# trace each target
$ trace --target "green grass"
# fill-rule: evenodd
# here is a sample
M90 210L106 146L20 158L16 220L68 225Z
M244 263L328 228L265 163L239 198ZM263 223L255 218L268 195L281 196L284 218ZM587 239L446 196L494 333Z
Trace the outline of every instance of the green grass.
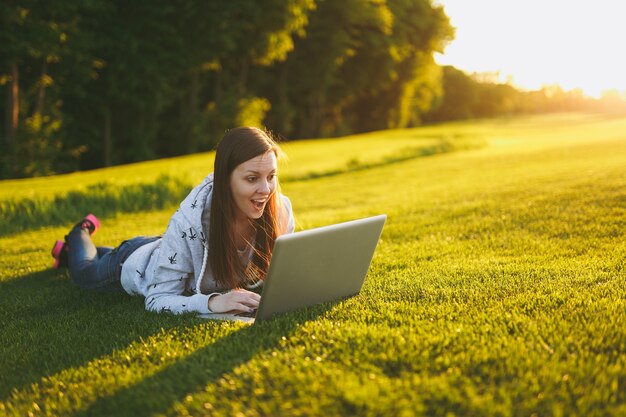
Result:
M40 227L58 225L82 216L85 210L97 212L102 219L115 214L168 208L177 206L187 194L190 189L204 178L213 162L214 152L168 159L48 178L6 181L0 189L0 233L13 234ZM284 148L297 162L293 167L289 167L289 159L281 159L282 180L287 182L332 176L391 164L416 158L482 147L484 143L481 139L461 133L450 134L445 132L391 131L383 134L348 137L338 140L323 140L285 144ZM336 156L328 159L328 153Z
M147 186L169 181L168 189L195 183L207 173L213 157L208 154L43 179L0 182L0 203L36 200L58 225L18 216L23 227L3 225L0 250L0 415L214 415L218 416L309 415L372 415L617 416L626 414L626 137L626 119L577 114L449 124L401 131L376 132L352 138L291 143L285 146L290 159L281 172L283 190L292 200L300 229L385 212L389 218L363 290L355 298L291 313L255 326L147 313L141 300L120 294L94 294L74 288L64 273L50 270L49 247L77 218L54 210L53 200L98 184L110 200L73 199L76 213L88 212L95 200L107 214L95 242L112 245L136 234L161 234L174 208L166 197L160 209L150 209L153 202L123 205L125 190L135 189L138 201L155 190Z

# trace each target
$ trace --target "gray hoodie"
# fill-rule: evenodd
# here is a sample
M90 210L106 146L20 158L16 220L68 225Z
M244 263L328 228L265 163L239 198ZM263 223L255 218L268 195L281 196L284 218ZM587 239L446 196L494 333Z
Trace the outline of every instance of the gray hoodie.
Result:
M191 312L210 313L208 306L209 298L227 289L219 286L215 280L208 261L208 236L211 200L213 187L213 174L209 174L202 183L191 191L171 218L165 233L162 238L139 248L126 260L122 268L121 281L124 288L130 295L144 295L146 308L151 311L179 313ZM286 196L280 195L287 218L279 220L287 225L287 233L293 233L295 225L291 204ZM245 256L252 255L250 250Z

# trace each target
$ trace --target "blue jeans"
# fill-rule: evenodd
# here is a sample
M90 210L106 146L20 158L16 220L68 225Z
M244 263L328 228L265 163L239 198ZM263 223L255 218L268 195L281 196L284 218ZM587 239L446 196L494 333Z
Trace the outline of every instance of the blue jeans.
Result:
M160 237L138 237L123 241L117 248L105 247L96 247L92 241L88 230L76 225L66 237L68 252L68 266L72 282L85 290L110 291L123 290L121 283L121 271L123 262L138 248L159 238Z

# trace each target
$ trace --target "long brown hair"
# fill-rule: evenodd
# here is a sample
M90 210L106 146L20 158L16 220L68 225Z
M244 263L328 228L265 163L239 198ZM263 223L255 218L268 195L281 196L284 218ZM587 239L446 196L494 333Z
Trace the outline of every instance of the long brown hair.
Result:
M278 159L282 151L269 135L255 127L240 127L228 130L217 147L214 166L214 181L210 215L209 246L209 261L216 282L226 288L239 288L241 278L253 281L263 280L267 272L275 240L282 233L279 215L283 209L280 201L278 184L267 202L263 215L258 219L251 221L256 230L253 258L245 268L242 264L236 248L234 229L236 208L230 186L231 175L235 168L242 163L270 151L274 152Z

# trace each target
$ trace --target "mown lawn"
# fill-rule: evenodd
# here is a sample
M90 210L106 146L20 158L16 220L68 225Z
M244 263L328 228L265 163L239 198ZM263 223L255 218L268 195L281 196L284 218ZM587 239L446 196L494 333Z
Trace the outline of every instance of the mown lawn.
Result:
M75 416L174 415L256 416L275 415L383 415L626 416L626 118L576 114L451 124L399 131L377 132L351 138L291 143L284 147L290 158L281 173L283 191L292 198L299 230L383 212L390 216L361 294L348 300L294 312L254 326L148 313L141 300L120 294L93 294L73 288L65 274L51 269L50 247L82 213L92 211L102 216L103 228L94 238L98 244L114 245L127 237L162 233L178 197L209 171L212 153L43 179L0 182L0 339L0 415L71 415Z

